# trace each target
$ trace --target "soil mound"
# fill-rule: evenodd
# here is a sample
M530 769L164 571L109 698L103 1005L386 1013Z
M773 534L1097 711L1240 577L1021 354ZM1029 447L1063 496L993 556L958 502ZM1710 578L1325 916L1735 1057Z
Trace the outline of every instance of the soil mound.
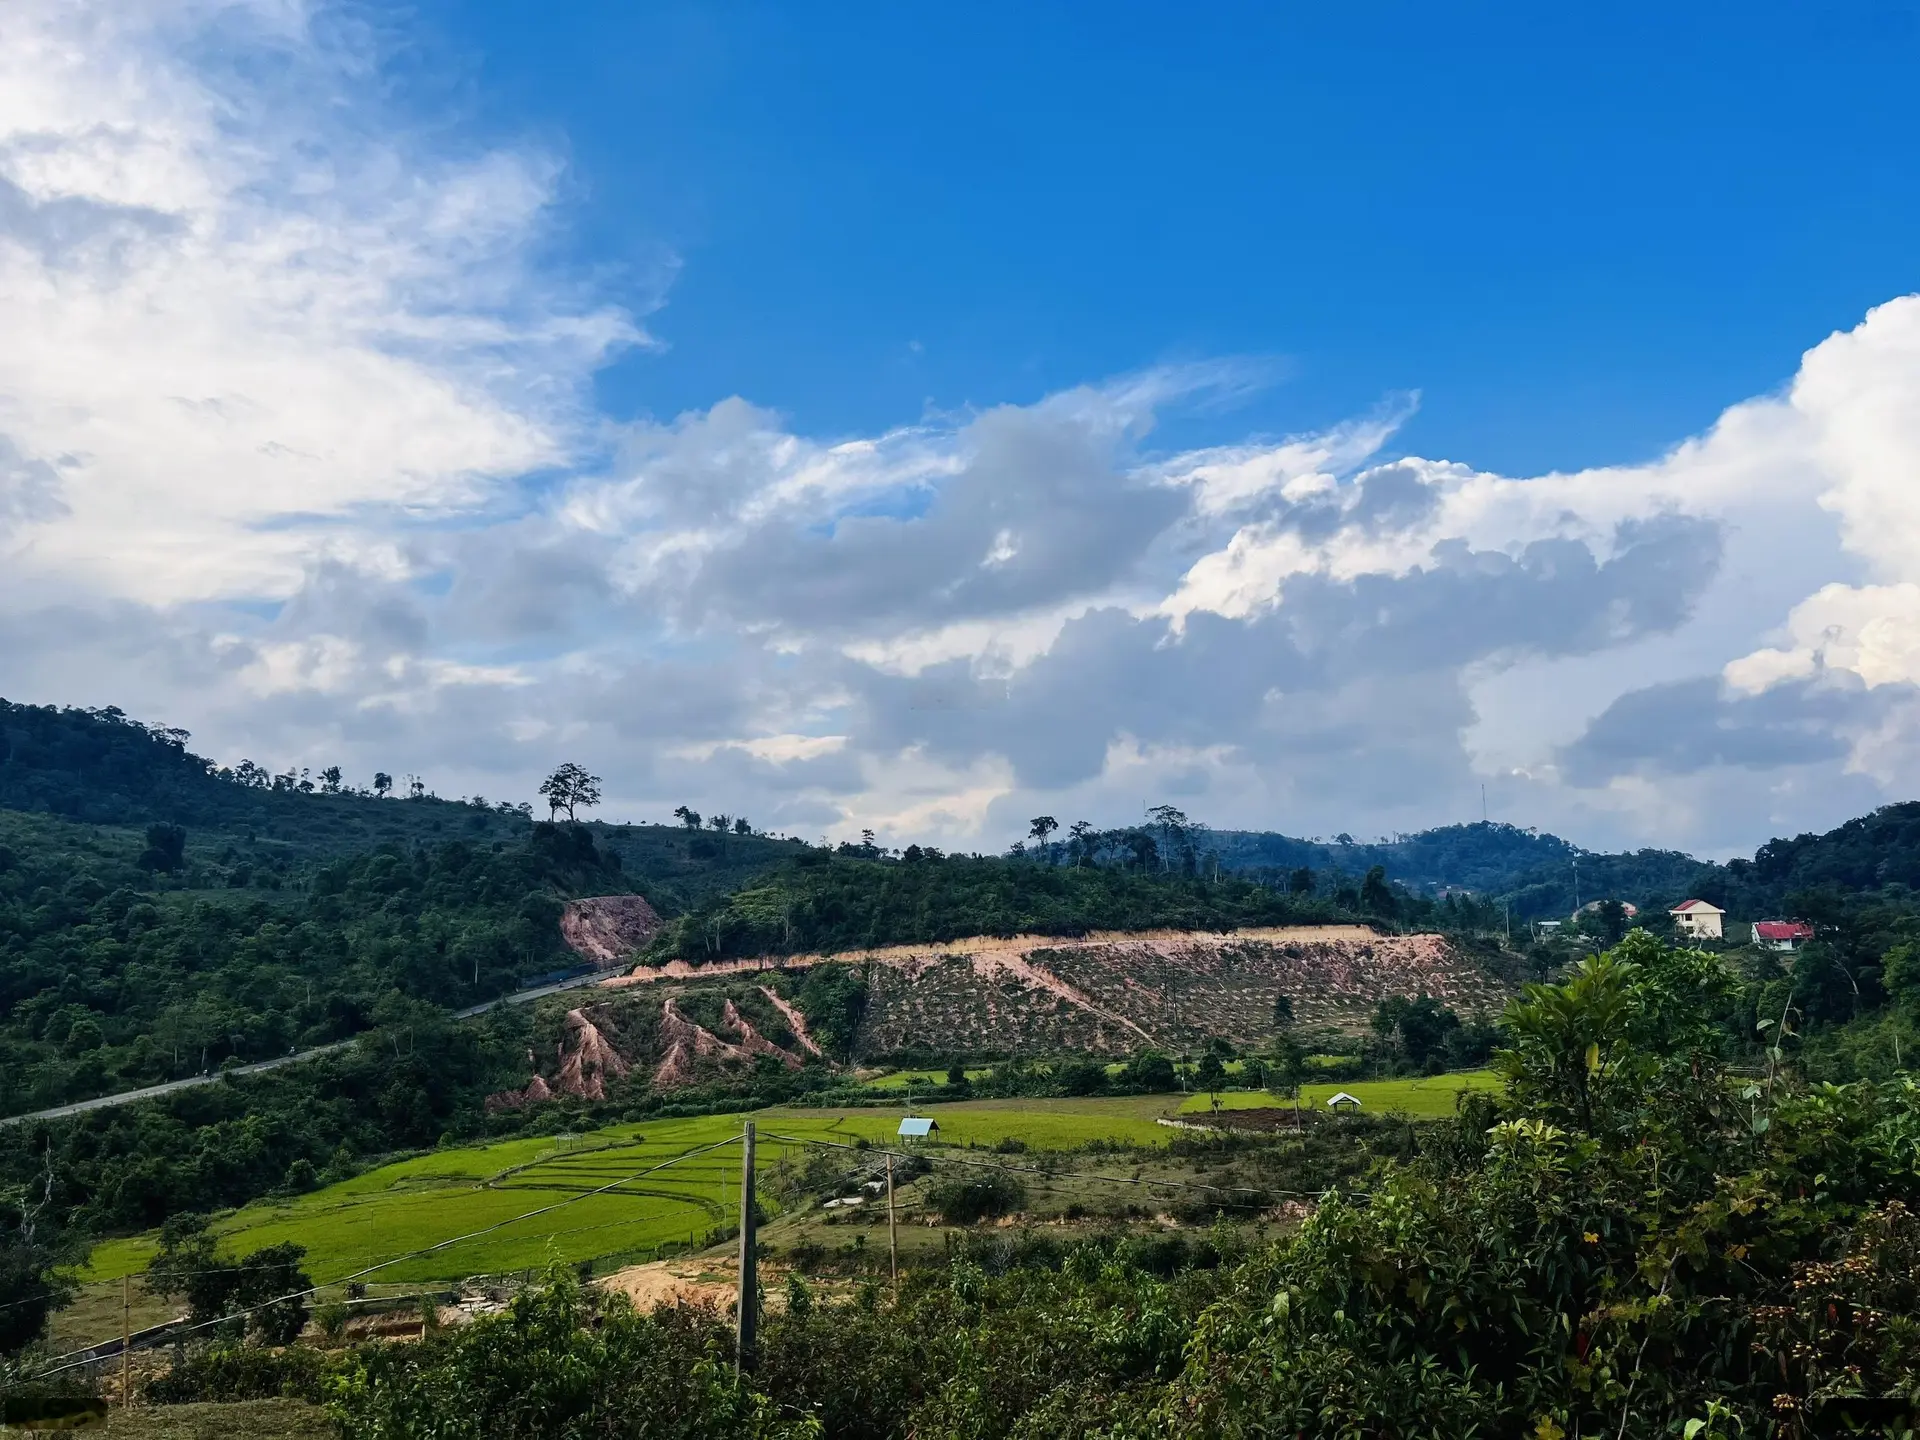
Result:
M491 1113L509 1110L515 1110L546 1102L554 1098L552 1090L542 1076L535 1074L524 1089L499 1092L488 1096L484 1107Z

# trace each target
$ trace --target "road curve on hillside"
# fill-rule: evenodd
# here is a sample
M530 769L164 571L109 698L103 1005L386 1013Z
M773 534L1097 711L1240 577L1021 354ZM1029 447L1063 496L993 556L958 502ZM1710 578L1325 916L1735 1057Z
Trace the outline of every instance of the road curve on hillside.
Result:
M216 1082L228 1074L239 1076L257 1074L306 1061L351 1046L358 1036L297 1052L232 1068L17 1115L0 1117L0 1126L40 1120L59 1119L164 1096L180 1090ZM453 1012L453 1019L472 1018L497 1006L527 1003L546 996L593 983L605 977L600 971L529 989Z

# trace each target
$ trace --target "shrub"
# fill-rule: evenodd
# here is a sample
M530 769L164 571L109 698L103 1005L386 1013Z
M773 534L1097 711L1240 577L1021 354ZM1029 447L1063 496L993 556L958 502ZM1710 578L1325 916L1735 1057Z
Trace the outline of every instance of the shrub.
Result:
M780 1422L763 1396L735 1384L727 1359L730 1332L713 1311L691 1306L664 1307L642 1315L621 1297L597 1297L583 1291L569 1270L556 1266L544 1287L517 1295L506 1313L476 1321L424 1344L370 1346L358 1352L330 1387L333 1413L345 1436L463 1440L786 1440L819 1433L804 1422Z
M318 1351L294 1347L279 1350L222 1342L190 1351L167 1372L148 1382L143 1391L151 1403L228 1402L286 1397L318 1404L322 1399L328 1364Z
M985 1219L995 1219L1017 1212L1025 1207L1027 1196L1025 1186L1014 1176L992 1173L936 1183L928 1189L927 1201L949 1224L966 1225Z

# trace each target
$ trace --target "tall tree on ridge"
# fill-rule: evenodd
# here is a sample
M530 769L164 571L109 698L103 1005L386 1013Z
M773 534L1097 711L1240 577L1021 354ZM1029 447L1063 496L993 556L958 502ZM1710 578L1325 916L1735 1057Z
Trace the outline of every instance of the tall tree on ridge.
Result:
M1033 818L1030 824L1030 835L1045 852L1049 835L1059 829L1059 823L1054 817L1045 815Z
M563 809L571 822L576 820L576 806L596 806L600 801L600 777L592 775L576 762L566 762L561 765L539 785L538 792L550 805L550 821Z

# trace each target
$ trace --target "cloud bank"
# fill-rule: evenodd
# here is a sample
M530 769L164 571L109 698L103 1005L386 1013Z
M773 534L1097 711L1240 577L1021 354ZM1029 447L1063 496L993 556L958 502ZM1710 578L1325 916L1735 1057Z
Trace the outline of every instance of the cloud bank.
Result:
M811 437L737 396L665 421L617 422L593 410L592 377L615 354L652 343L639 318L545 261L563 170L537 149L462 148L381 99L378 39L292 0L97 5L15 0L0 17L0 693L17 700L111 705L189 728L219 758L423 773L439 792L522 797L556 760L576 758L606 777L610 812L656 819L682 800L792 831L1000 845L1037 812L1114 824L1168 798L1220 825L1371 834L1478 816L1483 785L1494 815L1601 845L1658 843L1724 853L1913 793L1920 747L1920 297L1896 298L1808 351L1794 379L1648 464L1518 478L1391 452L1413 396L1315 433L1177 453L1155 446L1155 418L1249 382L1231 364L1154 370L863 437Z

